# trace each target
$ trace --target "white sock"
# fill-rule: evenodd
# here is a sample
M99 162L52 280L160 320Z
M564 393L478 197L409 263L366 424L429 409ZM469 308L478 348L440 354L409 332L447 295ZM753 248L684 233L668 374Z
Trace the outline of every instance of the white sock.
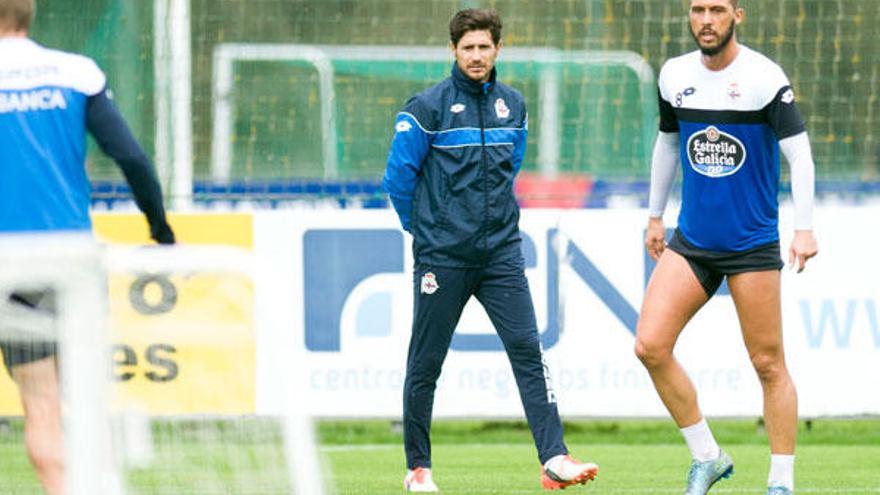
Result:
M704 462L717 459L720 455L720 449L706 421L703 417L699 422L693 425L680 429L693 458L699 462Z
M794 491L794 465L795 455L790 455L772 454L768 479L768 486L782 486Z

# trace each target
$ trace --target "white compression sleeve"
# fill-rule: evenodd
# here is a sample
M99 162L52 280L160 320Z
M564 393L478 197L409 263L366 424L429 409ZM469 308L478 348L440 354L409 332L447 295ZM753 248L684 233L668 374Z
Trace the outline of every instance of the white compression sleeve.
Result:
M659 131L656 139L652 157L649 202L649 217L662 217L667 203L670 190L675 176L679 161L679 133L670 133Z
M794 136L779 141L779 146L790 166L792 197L794 208L794 230L812 230L813 215L815 166L807 133L803 132Z

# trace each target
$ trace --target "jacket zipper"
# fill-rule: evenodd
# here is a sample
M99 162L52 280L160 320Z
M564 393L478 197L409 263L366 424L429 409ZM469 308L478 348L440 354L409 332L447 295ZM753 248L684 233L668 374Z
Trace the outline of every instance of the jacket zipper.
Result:
M481 167L484 190L484 215L482 232L483 236L485 254L488 256L488 233L490 225L489 196L488 171L485 141L485 126L483 113L485 106L488 88L483 86L479 99L480 103L479 110L479 115L481 138Z

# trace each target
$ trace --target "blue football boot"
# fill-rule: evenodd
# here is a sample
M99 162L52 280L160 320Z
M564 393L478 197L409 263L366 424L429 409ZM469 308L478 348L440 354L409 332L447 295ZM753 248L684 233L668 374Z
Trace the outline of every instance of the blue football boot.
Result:
M766 495L793 495L793 491L783 486L772 486L768 488Z
M684 495L706 495L710 488L719 480L723 478L729 478L733 473L733 461L729 455L721 451L719 457L714 460L703 462L693 461L688 474L688 484Z

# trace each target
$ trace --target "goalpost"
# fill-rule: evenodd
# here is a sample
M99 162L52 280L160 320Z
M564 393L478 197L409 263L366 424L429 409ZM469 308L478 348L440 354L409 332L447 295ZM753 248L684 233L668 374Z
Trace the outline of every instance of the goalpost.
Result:
M64 456L67 466L65 484L66 494L113 494L117 491L107 482L117 476L109 454L96 449L110 444L106 426L106 382L102 368L96 364L104 360L103 347L106 343L104 272L100 249L96 243L86 236L26 235L0 235L0 296L4 302L13 291L55 291L57 300L56 330L37 336L58 341L60 382L67 408L64 418L65 434ZM15 340L27 341L28 336L18 335ZM79 457L89 462L69 462Z
M320 135L325 179L335 179L339 176L337 122L336 73L334 62L394 62L403 64L422 63L444 64L451 63L449 48L438 46L386 46L278 44L268 43L219 43L213 49L212 100L213 104L212 179L220 183L231 180L232 172L235 112L234 95L236 78L235 64L243 62L301 62L313 67L318 76L318 96L320 103ZM500 52L499 63L535 66L538 80L539 115L531 120L541 126L539 137L537 163L542 175L555 178L559 170L563 107L561 74L566 67L620 67L630 72L637 80L641 119L646 133L653 128L656 105L653 70L644 58L631 51L585 50L562 50L546 47L509 47ZM643 141L644 153L649 156L653 141L648 136Z
M88 236L46 235L0 235L0 297L19 291L53 290L58 303L55 324L28 335L26 327L17 332L4 331L0 338L55 340L59 345L59 368L64 405L65 493L72 495L172 494L189 493L203 495L228 493L322 495L326 489L311 418L304 401L292 398L281 414L266 415L245 405L233 412L213 412L197 403L195 412L177 415L181 392L155 385L125 383L108 373L111 342L131 343L132 335L119 328L130 321L142 331L179 335L176 370L197 388L210 388L205 396L229 394L210 373L219 367L248 365L218 361L232 353L247 351L237 348L243 341L223 337L225 329L209 311L239 313L253 307L247 294L256 297L253 255L248 251L222 247L187 246L138 248L102 247ZM170 328L157 328L147 316L119 317L114 301L131 297L131 293L118 294L121 282L150 273L179 284L179 298L202 298L202 302L176 317L182 322L157 319ZM5 482L13 491L37 488L29 485L18 486L14 472ZM124 370L137 370L132 361L114 359L114 364L132 365ZM298 396L299 390L293 387L276 393ZM202 366L198 354L207 356L208 366ZM157 304L156 294L146 294L145 298ZM108 279L112 290L108 300Z

